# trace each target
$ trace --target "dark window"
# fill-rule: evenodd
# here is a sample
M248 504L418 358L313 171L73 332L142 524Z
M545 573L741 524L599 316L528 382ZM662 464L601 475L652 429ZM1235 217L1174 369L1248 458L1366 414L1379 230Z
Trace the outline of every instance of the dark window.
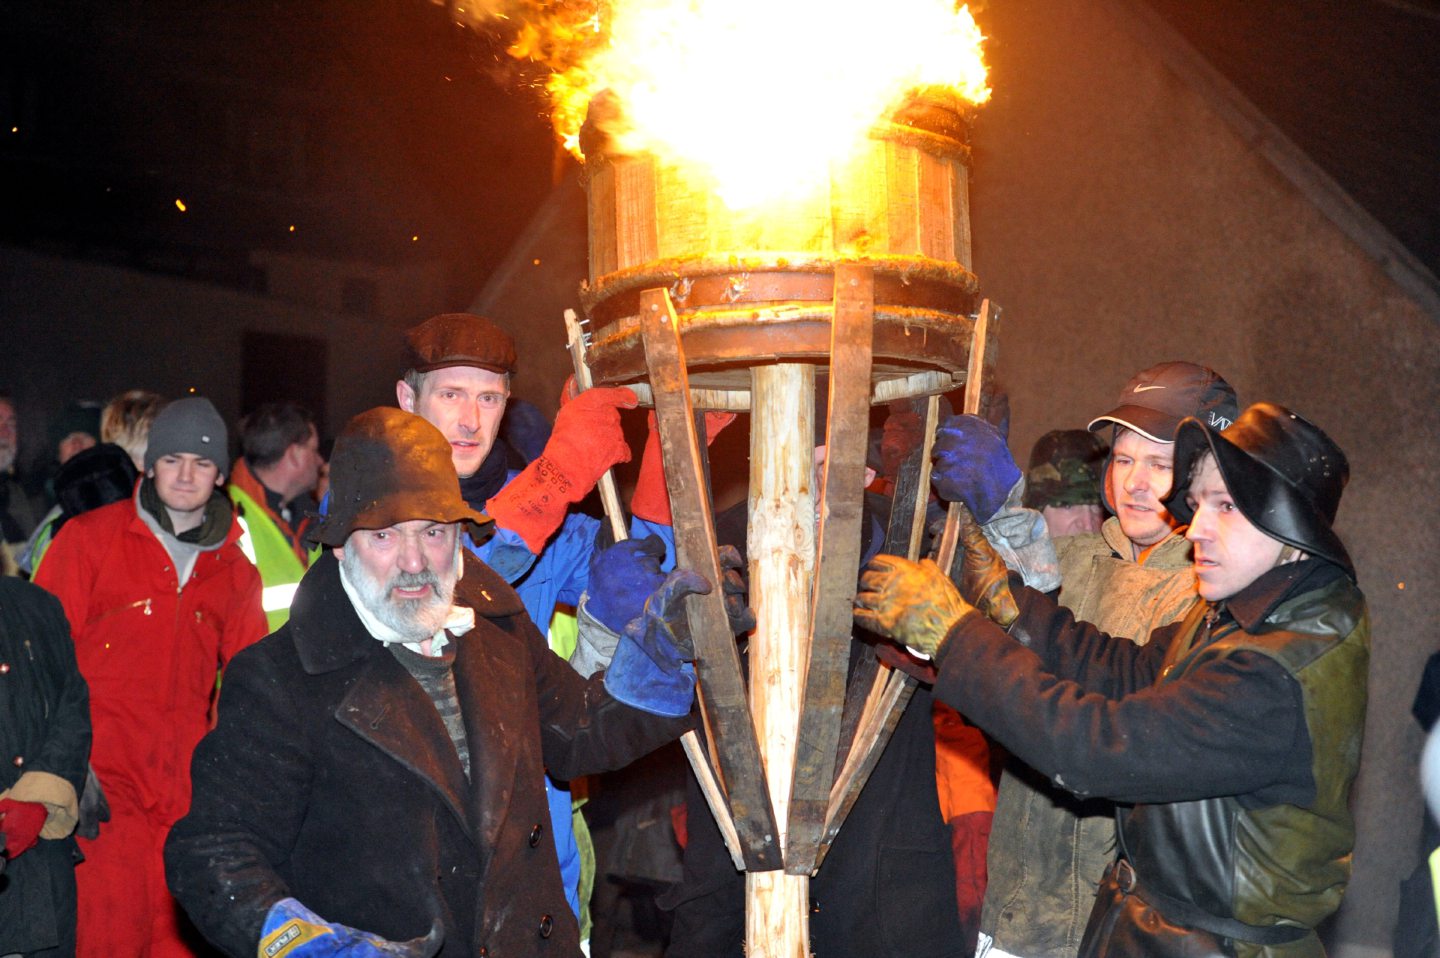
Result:
M242 356L241 410L243 414L263 403L290 400L298 401L311 409L317 418L318 432L325 436L326 373L328 352L326 340L316 337L248 331L243 334Z
M341 294L341 310L347 314L361 316L373 316L375 312L377 293L377 286L373 280L365 278L349 278L344 281Z

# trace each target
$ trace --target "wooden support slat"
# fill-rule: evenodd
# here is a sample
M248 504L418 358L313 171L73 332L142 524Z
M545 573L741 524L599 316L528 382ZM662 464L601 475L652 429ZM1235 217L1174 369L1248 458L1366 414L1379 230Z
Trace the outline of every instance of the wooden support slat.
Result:
M593 381L585 354L585 340L580 322L574 310L565 309L564 316L567 333L567 347L570 352L577 390L584 391L592 387ZM628 537L613 470L608 468L600 478L597 486L604 511L611 527L614 540L618 542Z
M677 321L667 290L654 288L641 294L641 316L646 358L660 432L667 485L671 503L678 564L700 573L716 587L708 595L687 598L687 616L697 655L697 675L704 694L700 702L748 871L778 870L783 864L768 785L747 700L738 654L725 609L711 507L706 490Z
M992 381L997 354L996 326L998 326L1000 310L988 298L983 301L974 329L969 360L963 407L963 412L968 415L978 415L981 410L983 392L986 384ZM946 521L936 556L937 565L948 573L952 569L958 544L960 510L965 507L959 503L951 503L947 511Z
M692 407L705 410L748 411L751 406L751 396L748 390L736 390L704 389L692 387L690 393ZM633 383L626 385L637 394L640 405L647 406L654 404L649 383Z
M874 298L873 269L861 265L839 264L835 274L835 309L832 327L825 468L821 485L816 565L809 628L809 661L805 675L785 843L786 872L807 876L814 868L834 777L853 627L853 603L859 567L868 425Z
M917 683L914 678L903 672L882 665L886 678L870 712L870 718L861 728L857 737L857 747L850 752L855 761L848 761L832 789L830 807L815 866L818 869L879 759L913 694ZM869 743L869 747L859 747L863 743Z
M896 475L883 553L908 556L918 553L920 542L912 542L914 531L913 518L917 509L922 509L928 498L928 490L923 491L919 481L930 444L928 440L917 445L908 452ZM837 758L837 767L844 768L850 750L857 734L866 703L877 687L876 679L881 673L881 665L876 657L873 647L867 644L859 652L851 671L844 708ZM905 400L910 412L920 416L923 423L928 407L928 401L924 396Z
M917 681L907 674L880 664L877 668L859 719L854 740L846 753L845 761L830 797L826 824L816 864L818 868L879 758L913 693ZM939 396L932 396L927 400L924 439L921 445L922 459L918 473L918 487L914 491L914 512L911 517L910 535L906 542L908 558L918 558L924 525L925 505L928 501L931 452L939 417ZM972 384L978 387L985 381L982 375L967 381L967 402ZM984 357L984 340L972 343L972 357L978 352ZM982 335L984 327L977 321L976 336ZM978 397L980 389L976 388L972 390ZM897 488L897 506L900 492Z
M682 746L737 870L744 867L738 837L722 787L696 733L690 730L681 737ZM586 356L583 329L574 310L566 309L563 314L567 331L567 345L570 353L577 386L581 391L592 387L593 380ZM602 505L616 543L629 537L612 470L608 470L601 476L600 487ZM708 456L706 466L708 486Z
M884 380L875 384L871 401L873 405L885 404L895 401L922 397L948 390L956 381L950 373L937 370L926 370L898 378Z

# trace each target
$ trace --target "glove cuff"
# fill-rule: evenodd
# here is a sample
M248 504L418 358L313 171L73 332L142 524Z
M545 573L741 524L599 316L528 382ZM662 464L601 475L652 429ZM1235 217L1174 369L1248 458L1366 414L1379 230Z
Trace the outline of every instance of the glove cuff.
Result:
M672 514L663 466L663 459L658 431L652 429L649 433L642 457L639 474L631 502L631 515L662 525L673 525Z
M588 594L582 596L576 615L578 624L577 646L569 661L572 668L580 675L587 678L599 671L606 669L613 659L620 639L620 634L611 629L593 615L588 608L589 600Z
M47 819L40 832L40 837L50 840L65 838L73 832L78 821L78 798L74 786L64 778L49 772L32 770L22 774L11 789L0 794L0 798L9 798L19 801L43 804L47 810Z
M533 554L539 555L548 539L563 522L569 504L583 498L590 487L580 487L566 471L556 466L545 454L528 466L486 503L485 511L500 528L508 529L520 537Z
M694 698L695 674L693 665L687 661L674 671L660 668L638 643L627 635L621 637L604 678L605 688L612 697L626 705L653 715L670 718L679 718L688 715Z

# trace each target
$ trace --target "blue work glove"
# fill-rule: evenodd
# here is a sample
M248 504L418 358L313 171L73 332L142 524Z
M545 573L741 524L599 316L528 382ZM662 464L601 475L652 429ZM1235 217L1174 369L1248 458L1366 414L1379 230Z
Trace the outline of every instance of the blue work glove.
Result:
M939 496L948 502L963 502L979 523L989 522L1003 506L1011 489L1022 476L1000 432L986 421L974 415L957 415L946 420L937 431L932 451L933 462L932 483Z
M682 630L683 638L676 635L675 626L683 621L685 597L692 594L709 594L711 587L704 577L690 570L676 570L666 577L662 586L646 601L643 614L627 625L621 636L604 680L607 691L617 700L648 713L673 718L687 715L694 697L695 673L691 661L695 654L687 632Z
M623 633L629 623L642 615L646 601L664 582L666 576L660 569L666 553L664 541L655 534L644 538L624 540L594 553L590 561L587 591L587 609L593 617L612 632Z
M431 958L438 953L443 941L443 934L439 926L433 923L428 935L399 942L390 941L344 925L326 922L294 898L286 898L275 903L267 913L262 929L258 953L263 958Z

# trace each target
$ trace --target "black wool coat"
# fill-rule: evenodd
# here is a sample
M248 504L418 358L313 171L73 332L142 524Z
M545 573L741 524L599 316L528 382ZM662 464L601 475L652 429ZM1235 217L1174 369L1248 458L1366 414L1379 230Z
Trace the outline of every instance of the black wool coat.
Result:
M46 772L67 780L79 795L85 781L92 736L87 685L79 670L68 624L59 601L46 591L14 577L0 577L0 792L12 788L24 772ZM0 954L27 953L51 949L73 953L76 917L75 866L81 855L72 835L57 839L40 838L36 845L9 863L0 879Z
M202 741L193 758L193 807L173 829L166 846L167 877L172 891L203 933L230 956L253 957L266 913L277 900L293 896L325 919L398 940L425 935L437 923L445 936L440 956L578 955L578 927L563 894L542 779L546 767L558 779L618 768L684 732L689 720L663 720L626 707L605 693L600 675L585 681L550 651L514 592L496 573L468 554L455 600L476 610L476 628L457 639L454 675L465 722L472 773L468 780L433 702L393 655L364 628L343 590L336 560L327 552L301 581L287 626L236 656L224 675L216 728Z

